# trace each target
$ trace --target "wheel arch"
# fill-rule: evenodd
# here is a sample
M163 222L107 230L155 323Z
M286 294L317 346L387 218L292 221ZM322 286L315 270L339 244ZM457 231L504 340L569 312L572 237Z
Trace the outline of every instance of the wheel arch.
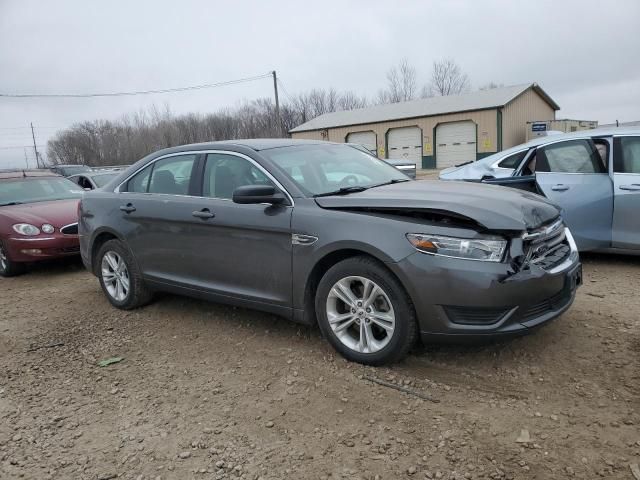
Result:
M117 233L110 229L105 228L95 233L91 242L90 247L90 260L92 269L92 273L97 276L97 265L96 258L99 251L102 246L108 241L115 239L122 240L122 238Z
M349 258L358 257L367 257L372 259L379 263L382 267L395 277L409 295L402 281L398 276L388 265L389 259L385 256L357 246L350 246L352 247L339 248L326 253L317 260L311 270L307 278L305 285L303 301L304 309L304 319L303 323L311 325L317 324L317 319L315 311L315 295L320 281L329 269L338 263Z

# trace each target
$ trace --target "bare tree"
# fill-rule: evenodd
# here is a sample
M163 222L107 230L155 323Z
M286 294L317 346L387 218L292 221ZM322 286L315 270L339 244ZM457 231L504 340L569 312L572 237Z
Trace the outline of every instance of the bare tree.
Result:
M502 83L499 84L495 82L491 81L486 84L482 85L484 86L479 87L479 90L489 90L504 87L504 84Z
M452 59L445 59L434 62L433 67L431 82L422 89L422 97L443 96L460 94L466 92L470 89L470 84L469 77L464 73L456 62Z
M341 93L332 89L315 89L298 95L290 102L280 105L280 119L276 120L275 107L271 99L263 98L248 102L233 110L225 109L207 114L192 113L178 116L174 116L166 104L162 109L154 105L147 111L140 111L115 121L99 120L77 124L58 133L48 144L49 159L54 163L77 163L95 166L133 163L152 151L177 145L225 139L279 137L283 130L287 131L319 115L340 110L365 107L368 101L352 92Z
M387 88L378 92L378 103L396 103L411 100L416 97L416 71L414 67L410 65L406 58L400 62L398 66L394 66L388 70L386 75L387 81Z

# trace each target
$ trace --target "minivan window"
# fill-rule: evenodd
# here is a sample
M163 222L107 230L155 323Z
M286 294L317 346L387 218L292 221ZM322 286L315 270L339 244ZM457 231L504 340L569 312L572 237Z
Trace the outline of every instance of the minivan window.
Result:
M627 173L640 174L640 137L630 137L620 137L617 139L619 142L619 146L615 167L615 173Z
M605 173L606 171L600 155L592 142L588 140L573 140L551 144L538 150L537 159L536 172L573 173Z
M267 176L258 168L249 161L241 157L225 154L208 154L206 162L203 180L203 195L207 197L226 199L232 199L233 193L235 189L241 186L252 185L274 185Z

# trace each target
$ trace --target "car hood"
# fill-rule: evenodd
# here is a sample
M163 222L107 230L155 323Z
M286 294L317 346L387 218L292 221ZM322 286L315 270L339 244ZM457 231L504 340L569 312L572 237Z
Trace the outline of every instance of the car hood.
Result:
M349 194L315 198L320 207L330 209L359 209L396 210L400 209L429 211L441 213L449 213L468 218L491 230L514 230L521 231L535 228L556 218L560 213L560 209L539 195L520 190L471 182L449 182L422 180L387 185Z
M4 219L12 224L19 223L28 223L38 227L47 222L57 228L78 222L77 209L79 199L70 199L68 200L61 200L31 203L7 206L0 207L0 219Z

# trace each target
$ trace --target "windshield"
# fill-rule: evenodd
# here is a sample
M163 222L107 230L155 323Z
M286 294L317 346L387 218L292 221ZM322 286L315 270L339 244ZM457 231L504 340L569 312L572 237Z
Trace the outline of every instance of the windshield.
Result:
M6 205L56 200L81 198L83 191L74 183L64 178L55 177L33 178L26 178L6 180L0 181L0 206Z
M94 175L92 178L97 187L102 187L108 183L113 178L119 174L115 173L110 173L108 174Z
M326 144L328 145L306 145L276 148L260 152L269 159L301 189L307 196L321 195L340 190L342 188L349 189L366 188L396 181L407 181L408 177L393 167L369 154L347 145Z

